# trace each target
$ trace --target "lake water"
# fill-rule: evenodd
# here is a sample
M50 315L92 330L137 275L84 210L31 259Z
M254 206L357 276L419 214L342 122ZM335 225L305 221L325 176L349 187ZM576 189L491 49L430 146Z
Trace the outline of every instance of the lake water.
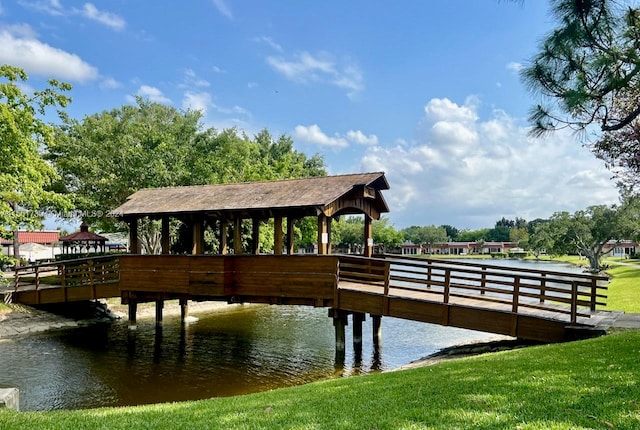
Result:
M492 334L383 317L382 322L382 342L378 351L373 348L371 318L364 322L362 356L355 356L352 344L351 319L347 328L347 345L345 358L336 360L332 320L327 315L327 309L306 307L255 305L231 305L228 310L194 314L199 320L183 326L178 317L165 316L162 329L157 331L153 317L138 320L138 330L130 331L126 319L107 324L0 340L0 387L16 387L20 389L21 410L72 409L132 405L236 395L391 369L407 364L452 345L490 338ZM561 270L576 273L576 268L550 263L527 263L508 260L491 262L512 267L524 264L537 269Z

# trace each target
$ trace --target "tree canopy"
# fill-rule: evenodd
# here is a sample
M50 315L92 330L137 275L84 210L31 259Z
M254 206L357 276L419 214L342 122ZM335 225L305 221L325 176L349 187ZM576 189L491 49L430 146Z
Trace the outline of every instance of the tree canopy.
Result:
M107 216L108 212L124 202L129 195L142 188L238 182L318 176L326 174L324 160L318 155L308 158L305 154L294 150L292 139L284 135L274 140L267 130L262 130L253 140L235 128L219 131L213 128L205 129L200 122L201 114L197 111L179 111L173 107L138 99L136 105L129 105L88 116L80 121L67 117L57 129L56 139L49 152L49 158L61 174L64 189L73 196L79 217L102 230L113 230L115 220Z
M638 201L631 199L618 206L597 205L571 214L567 212L557 212L550 218L548 223L539 224L533 236L533 243L541 247L546 247L548 252L556 255L573 254L577 253L587 258L593 273L601 270L601 258L613 249L605 250L605 245L611 241L615 243L627 239L636 239L640 230L638 215Z
M62 93L71 90L71 85L53 80L49 80L49 87L26 95L23 89L28 78L24 70L3 64L0 69L0 234L4 237L9 237L20 228L40 228L44 211L63 212L72 208L70 200L55 191L53 186L58 177L55 171L42 157L43 151L54 143L54 134L52 126L44 122L43 118L48 107L63 108L72 100ZM17 254L17 245L13 252Z
M542 42L539 52L521 73L525 83L535 92L541 95L550 105L538 105L534 107L530 118L534 126L533 133L539 134L565 127L570 127L581 130L592 124L598 125L602 131L615 131L627 126L640 114L640 105L636 96L640 83L640 10L614 0L552 0L552 13L559 25ZM619 100L630 101L625 108L615 103Z

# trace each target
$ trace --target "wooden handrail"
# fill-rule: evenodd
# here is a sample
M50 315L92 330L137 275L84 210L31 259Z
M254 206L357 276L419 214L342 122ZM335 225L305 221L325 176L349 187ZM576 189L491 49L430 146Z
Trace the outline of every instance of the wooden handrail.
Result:
M574 324L578 316L589 317L589 312L579 312L578 308L583 307L593 311L599 305L605 305L604 300L607 296L599 292L607 287L598 282L609 278L602 276L530 269L514 268L492 265L411 257L402 257L385 255L384 258L370 258L354 256L340 256L341 271L340 280L383 287L381 293L386 297L390 294L399 294L398 291L427 292L434 298L440 296L441 303L448 304L452 297L457 297L489 302L510 303L511 311L516 314L522 307L568 314ZM385 270L389 266L388 279ZM499 297L508 297L508 302Z

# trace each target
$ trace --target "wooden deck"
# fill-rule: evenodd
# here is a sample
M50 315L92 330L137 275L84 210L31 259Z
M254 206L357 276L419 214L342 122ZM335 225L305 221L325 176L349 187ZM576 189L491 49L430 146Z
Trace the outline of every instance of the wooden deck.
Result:
M259 256L157 255L153 256L124 255L116 257L102 257L41 265L17 270L12 291L5 296L14 303L37 304L115 297L121 297L123 304L174 299L302 305L330 308L342 315L350 313L393 317L514 336L520 338L554 342L566 340L576 328L593 328L602 325L612 314L598 309L605 305L606 277L536 270L507 268L493 265L389 256L374 258L340 255L321 255Z

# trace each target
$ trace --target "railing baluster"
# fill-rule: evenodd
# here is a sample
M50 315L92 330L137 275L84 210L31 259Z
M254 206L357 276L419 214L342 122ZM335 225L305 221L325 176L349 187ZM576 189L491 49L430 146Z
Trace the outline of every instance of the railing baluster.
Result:
M544 273L541 273L541 277L542 277L540 285L540 297L539 301L540 303L544 303L546 298L546 273L542 272Z
M597 279L593 278L591 282L592 283L591 288L591 303L590 307L591 311L595 311L596 310L597 296L597 287L598 287L597 283Z
M485 295L486 281L486 267L482 267L481 284L481 295Z
M520 276L515 276L514 279L514 287L512 296L512 313L516 313L518 312L519 302L519 298L520 280L521 280Z
M571 284L571 323L576 325L577 321L577 312L578 290L578 282L574 280L573 280Z
M447 304L448 303L449 303L450 290L451 270L450 268L446 268L445 271L445 277L444 294L443 303Z

